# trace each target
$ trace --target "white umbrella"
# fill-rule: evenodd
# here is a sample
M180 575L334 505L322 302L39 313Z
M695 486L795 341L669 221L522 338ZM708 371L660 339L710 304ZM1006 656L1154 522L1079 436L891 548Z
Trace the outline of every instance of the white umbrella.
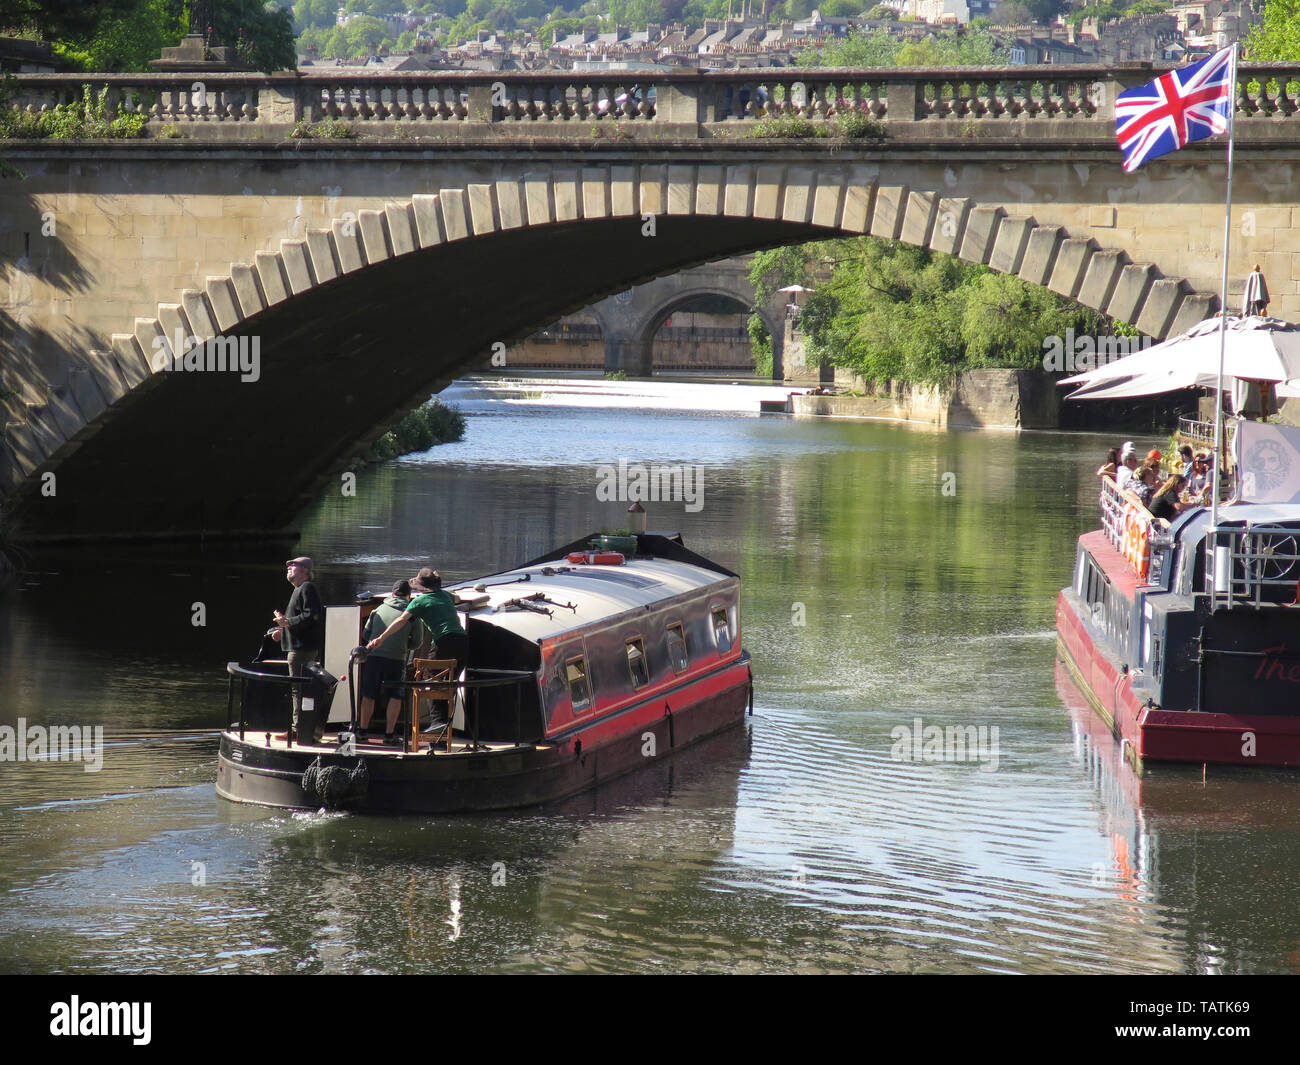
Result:
M777 291L784 292L808 292L813 290L800 285L796 284L781 288Z
M1149 395L1195 387L1215 387L1216 379L1212 375L1207 378L1203 375L1193 372L1185 374L1157 373L1138 374L1134 376L1100 380L1084 386L1069 394L1066 399L1107 399ZM1225 377L1225 390L1229 390L1235 382L1235 378Z
M1220 353L1219 318L1203 320L1187 332L1145 350L1059 382L1084 386L1067 398L1101 398L1092 387L1108 382L1118 386L1123 380L1128 387L1145 389L1123 393L1128 395L1149 394L1197 386L1214 387L1217 381ZM1227 318L1224 376L1257 381L1276 382L1300 378L1300 327L1272 317Z

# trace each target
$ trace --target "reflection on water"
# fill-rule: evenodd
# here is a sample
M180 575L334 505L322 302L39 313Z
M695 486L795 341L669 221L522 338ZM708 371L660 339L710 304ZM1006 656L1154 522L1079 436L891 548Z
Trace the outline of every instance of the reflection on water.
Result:
M650 409L654 399L613 383L547 401L460 392L470 416L467 440L363 472L355 496L326 495L303 517L300 541L239 554L44 556L24 586L0 601L0 722L104 725L103 770L53 760L0 762L0 966L9 971L470 972L474 971L1277 972L1299 969L1300 776L1171 770L1138 779L1118 760L1118 747L1054 672L1054 596L1072 568L1074 537L1093 520L1096 464L1111 440L1058 434L950 433L884 423L801 421L734 414L744 403L673 387L712 413ZM745 644L754 658L757 704L745 728L595 793L553 808L474 817L428 819L285 813L223 803L214 796L216 734L227 701L223 662L249 656L272 611L288 598L280 560L303 551L317 558L325 597L337 601L434 563L449 580L501 569L595 528L622 526L624 505L596 500L597 466L619 460L703 465L705 508L650 504L651 527L681 529L688 545L743 574ZM895 760L895 729L922 725L997 728L997 772L972 761ZM586 406L602 387L624 392L617 411Z

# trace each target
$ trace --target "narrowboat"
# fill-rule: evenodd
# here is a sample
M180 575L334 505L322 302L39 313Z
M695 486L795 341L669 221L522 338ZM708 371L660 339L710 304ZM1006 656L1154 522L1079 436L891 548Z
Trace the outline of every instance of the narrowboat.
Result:
M1139 772L1150 762L1276 766L1300 766L1300 608L1297 604L1297 581L1300 576L1300 504L1232 501L1219 506L1215 527L1208 507L1184 511L1168 524L1156 521L1134 494L1121 492L1109 478L1102 478L1101 527L1078 538L1072 585L1059 592L1056 614L1058 654L1079 689L1122 744L1125 755Z
M686 548L679 535L646 533L623 537L589 536L516 568L445 588L454 595L469 639L468 664L462 676L420 674L394 687L403 697L401 748L357 741L361 631L370 603L326 608L325 669L291 682L284 661L229 662L230 694L218 759L217 794L232 801L287 808L339 807L362 812L444 813L521 807L561 799L670 756L693 743L739 725L752 704L752 672L740 639L740 577ZM322 713L324 739L299 743L292 732L289 688L301 684L304 714Z

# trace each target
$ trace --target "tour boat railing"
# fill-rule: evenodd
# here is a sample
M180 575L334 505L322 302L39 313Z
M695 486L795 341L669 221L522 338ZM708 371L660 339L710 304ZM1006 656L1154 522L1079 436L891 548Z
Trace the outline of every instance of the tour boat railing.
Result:
M1258 607L1263 603L1287 602L1294 600L1300 573L1300 529L1271 525L1258 525L1241 528L1222 528L1210 532L1205 539L1206 562L1204 591L1210 596L1211 611L1223 606L1228 608L1249 606ZM1281 595L1265 593L1268 588L1284 589Z
M1151 539L1158 530L1155 520L1136 495L1120 490L1114 480L1107 476L1102 478L1100 501L1103 531L1112 547L1123 556L1133 571L1143 580L1148 577Z

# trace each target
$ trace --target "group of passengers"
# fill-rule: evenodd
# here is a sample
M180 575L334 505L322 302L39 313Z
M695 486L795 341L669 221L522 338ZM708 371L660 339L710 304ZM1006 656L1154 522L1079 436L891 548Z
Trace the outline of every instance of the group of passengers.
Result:
M396 581L389 596L369 616L363 631L365 654L361 674L361 699L358 741L396 744L403 742L394 732L402 706L401 684L406 676L408 658L428 653L435 659L452 663L452 676L458 678L467 664L469 641L459 616L456 597L443 589L441 575L435 570L425 566L413 579ZM294 589L284 612L275 611L267 636L275 640L286 654L288 675L299 678L320 660L325 640L325 610L313 580L313 559L301 556L286 561L287 579ZM323 739L323 722L316 718L309 735L302 723L302 687L292 686L293 730L300 744ZM388 694L383 734L369 730L380 694Z
M1120 491L1135 496L1152 515L1168 522L1184 511L1209 504L1213 483L1211 474L1212 456L1206 451L1194 452L1189 445L1183 444L1165 472L1162 453L1157 449L1151 449L1140 463L1133 441L1126 441L1120 449L1112 448L1097 473L1098 477L1112 479Z
M432 653L436 658L454 661L452 676L458 678L466 663L468 651L468 638L460 622L454 595L443 590L440 573L426 566L413 578L396 582L389 597L370 614L363 632L367 656L362 671L362 688L358 740L396 744L402 741L394 732L402 704L400 689L391 687L404 679L408 658L432 643ZM385 688L389 694L383 736L370 735L370 727L376 702Z

